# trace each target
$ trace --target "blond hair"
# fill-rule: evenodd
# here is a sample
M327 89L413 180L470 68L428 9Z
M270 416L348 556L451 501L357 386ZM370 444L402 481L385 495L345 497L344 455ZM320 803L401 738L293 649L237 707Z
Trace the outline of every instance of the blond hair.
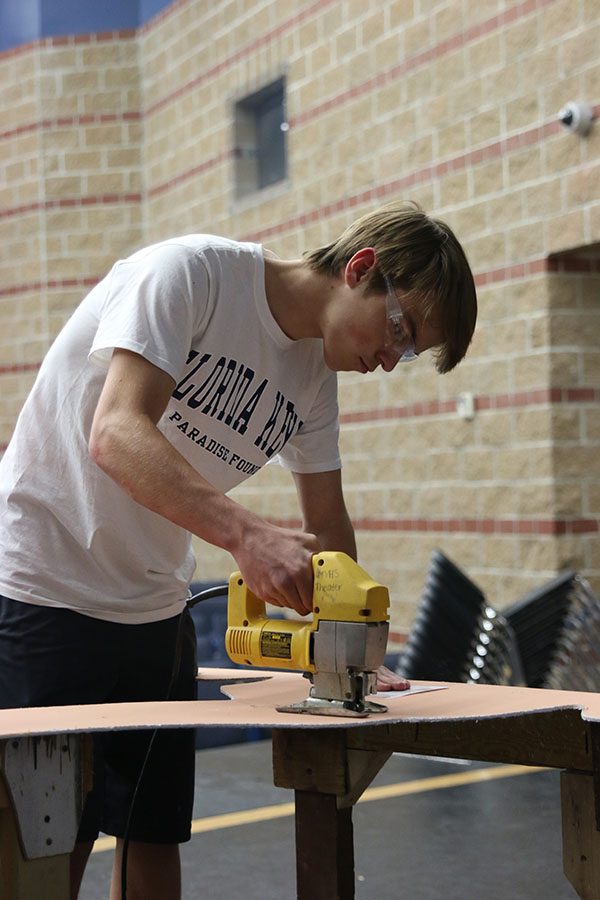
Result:
M438 373L448 372L462 360L472 339L477 317L477 298L473 276L463 248L448 225L427 215L416 203L392 203L362 216L349 226L334 242L305 254L306 261L312 269L321 273L339 276L352 256L362 248L371 247L376 251L377 264L370 275L368 292L386 292L385 277L389 278L394 286L405 294L404 301L418 307L424 318L433 320L442 333L442 342L434 351Z

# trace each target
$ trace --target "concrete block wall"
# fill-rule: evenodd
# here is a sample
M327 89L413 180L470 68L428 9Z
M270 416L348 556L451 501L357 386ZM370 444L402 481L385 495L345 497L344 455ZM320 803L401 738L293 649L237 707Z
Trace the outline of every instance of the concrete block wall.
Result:
M87 182L97 158L44 157L45 176L21 173L31 190L44 179L57 197L79 195L78 215L104 214L103 222L80 219L71 243L58 220L46 221L47 262L57 280L76 282L52 292L59 319L112 255L179 232L204 231L260 241L282 255L295 256L332 238L359 214L391 199L413 199L449 223L463 242L476 275L480 304L479 328L467 359L453 374L437 376L427 358L387 375L340 377L344 479L364 566L392 589L394 632L399 636L411 623L432 549L439 546L479 583L493 603L503 607L567 566L579 569L600 589L600 415L600 163L600 126L583 139L558 124L557 112L568 100L585 100L600 112L600 8L595 0L294 0L231 0L217 4L179 0L132 35L90 36L85 44L65 43L73 55L69 68L77 95L114 120L87 122L75 119L86 110L64 110L73 120L68 134L100 131L101 160L93 195ZM283 75L287 83L288 179L255 195L235 199L234 103ZM290 476L272 465L234 493L240 501L284 524L299 522ZM26 51L45 61L30 91L61 95L50 56L66 48L42 44ZM198 578L222 578L233 565L227 555L202 546ZM460 417L461 394L473 395L474 419ZM99 54L96 64L78 55L86 48ZM15 408L2 408L6 430ZM16 65L17 57L0 58L2 67ZM93 142L72 152L94 154ZM35 363L37 357L21 353L23 363Z

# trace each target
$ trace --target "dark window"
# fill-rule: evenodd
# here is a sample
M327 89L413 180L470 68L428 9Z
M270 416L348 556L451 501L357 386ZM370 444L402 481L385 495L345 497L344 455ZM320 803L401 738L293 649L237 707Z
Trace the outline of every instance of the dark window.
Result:
M287 174L286 139L288 128L285 113L285 79L280 79L236 103L235 112L235 134L236 190L238 198L286 179Z

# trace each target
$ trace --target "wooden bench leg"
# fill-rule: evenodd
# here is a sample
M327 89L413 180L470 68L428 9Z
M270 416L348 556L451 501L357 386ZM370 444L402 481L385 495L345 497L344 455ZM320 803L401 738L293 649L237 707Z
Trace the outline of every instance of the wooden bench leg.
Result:
M600 833L597 829L595 801L594 778L592 774L569 771L561 772L561 794L563 857L563 867L566 876L582 900L600 900Z
M70 855L75 842L84 798L91 785L92 741L83 735L55 735L47 737L16 738L0 742L0 900L67 900L70 896Z
M0 811L0 900L67 900L70 896L70 854L64 854L30 860L24 859L17 832L17 827L12 808L8 805Z
M273 730L273 761L274 783L281 787L294 789L296 802L297 900L354 900L354 860L352 810L354 804L391 754L389 750L377 751L348 749L346 731L341 729L324 730L308 729Z
M354 864L352 806L340 809L334 795L307 791L295 790L296 810L297 898L301 900L354 900Z

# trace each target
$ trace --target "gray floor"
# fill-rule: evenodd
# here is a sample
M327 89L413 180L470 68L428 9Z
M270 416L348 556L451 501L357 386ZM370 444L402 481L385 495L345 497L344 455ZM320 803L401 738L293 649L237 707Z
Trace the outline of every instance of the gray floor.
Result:
M562 874L558 772L548 771L358 804L354 812L357 900L572 900L577 896ZM295 866L292 816L261 823L216 830L198 835L182 848L184 900L295 900ZM197 752L195 818L291 801L291 793L272 787L270 741L259 741ZM395 755L386 765L373 784L391 784L487 767L479 764L461 764ZM107 900L111 852L92 854L79 900Z

